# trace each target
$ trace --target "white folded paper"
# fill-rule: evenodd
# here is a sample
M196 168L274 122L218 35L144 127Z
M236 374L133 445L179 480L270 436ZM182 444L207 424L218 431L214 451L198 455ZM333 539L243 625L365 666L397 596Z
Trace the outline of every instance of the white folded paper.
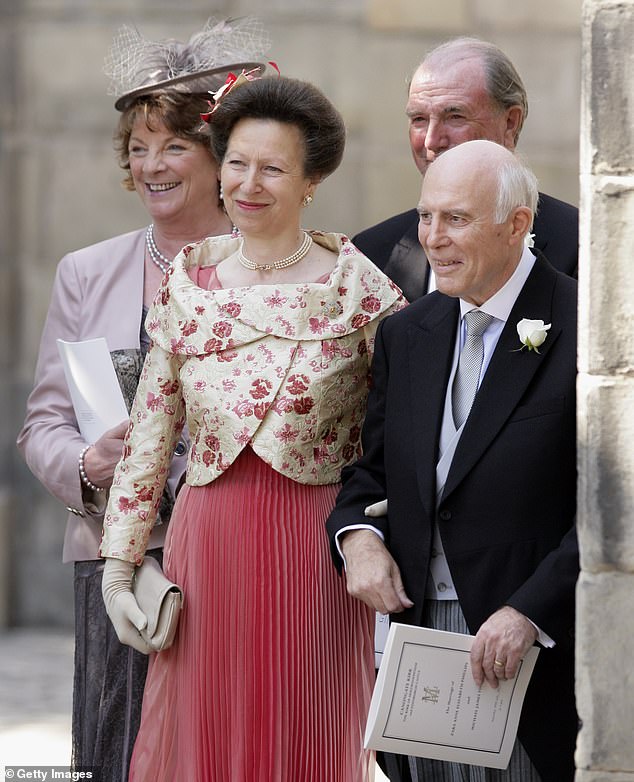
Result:
M514 679L501 681L497 690L485 683L479 688L472 677L469 654L474 638L470 636L393 623L390 629L371 704L365 736L365 747L384 751L495 768L507 768L517 731L523 700L539 651L537 647L531 648L521 663L519 672Z
M105 338L98 338L91 340L72 342L56 339L80 432L87 443L94 443L105 432L123 421L129 416Z

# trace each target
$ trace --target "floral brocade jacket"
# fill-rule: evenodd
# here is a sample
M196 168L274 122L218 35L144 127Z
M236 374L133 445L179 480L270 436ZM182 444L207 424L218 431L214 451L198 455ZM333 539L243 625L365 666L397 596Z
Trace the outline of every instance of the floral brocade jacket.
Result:
M406 305L400 290L343 235L311 232L315 241L338 254L338 261L326 283L278 284L208 290L195 284L186 269L215 265L237 250L239 239L212 237L182 249L164 280L146 319L146 328L152 340L140 379L121 461L117 467L104 521L101 555L141 562L154 520L175 444L186 419L192 439L185 482L193 486L208 484L228 469L246 445L275 470L302 484L325 484L338 482L342 468L360 456L360 431L365 413L374 336L381 319Z

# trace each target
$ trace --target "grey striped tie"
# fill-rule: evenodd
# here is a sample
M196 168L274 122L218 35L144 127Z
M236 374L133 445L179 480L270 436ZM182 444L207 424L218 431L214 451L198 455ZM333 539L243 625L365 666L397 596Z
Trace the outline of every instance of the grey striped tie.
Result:
M465 314L467 334L459 359L458 365L452 388L452 410L455 425L457 429L464 423L472 406L478 387L478 383L484 355L483 340L483 334L494 317L479 310L473 310Z

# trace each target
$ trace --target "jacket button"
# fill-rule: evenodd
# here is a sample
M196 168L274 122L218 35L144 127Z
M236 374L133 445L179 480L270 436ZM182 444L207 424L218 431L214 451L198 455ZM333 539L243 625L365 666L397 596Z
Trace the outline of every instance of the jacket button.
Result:
M451 519L452 515L450 511L448 510L442 510L439 512L439 516L440 520L446 521Z

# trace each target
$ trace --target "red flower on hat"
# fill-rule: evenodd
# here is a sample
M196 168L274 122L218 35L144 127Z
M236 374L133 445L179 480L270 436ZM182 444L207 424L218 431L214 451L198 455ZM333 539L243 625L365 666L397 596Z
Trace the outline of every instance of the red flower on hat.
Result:
M250 81L263 77L256 75L261 69L259 66L249 71L242 71L237 77L235 73L230 72L227 77L224 84L216 91L210 93L213 101L207 101L210 108L210 112L201 113L200 117L203 122L209 123L213 114L220 104L221 100L235 88ZM268 60L268 64L272 66L280 76L280 70L276 63Z

